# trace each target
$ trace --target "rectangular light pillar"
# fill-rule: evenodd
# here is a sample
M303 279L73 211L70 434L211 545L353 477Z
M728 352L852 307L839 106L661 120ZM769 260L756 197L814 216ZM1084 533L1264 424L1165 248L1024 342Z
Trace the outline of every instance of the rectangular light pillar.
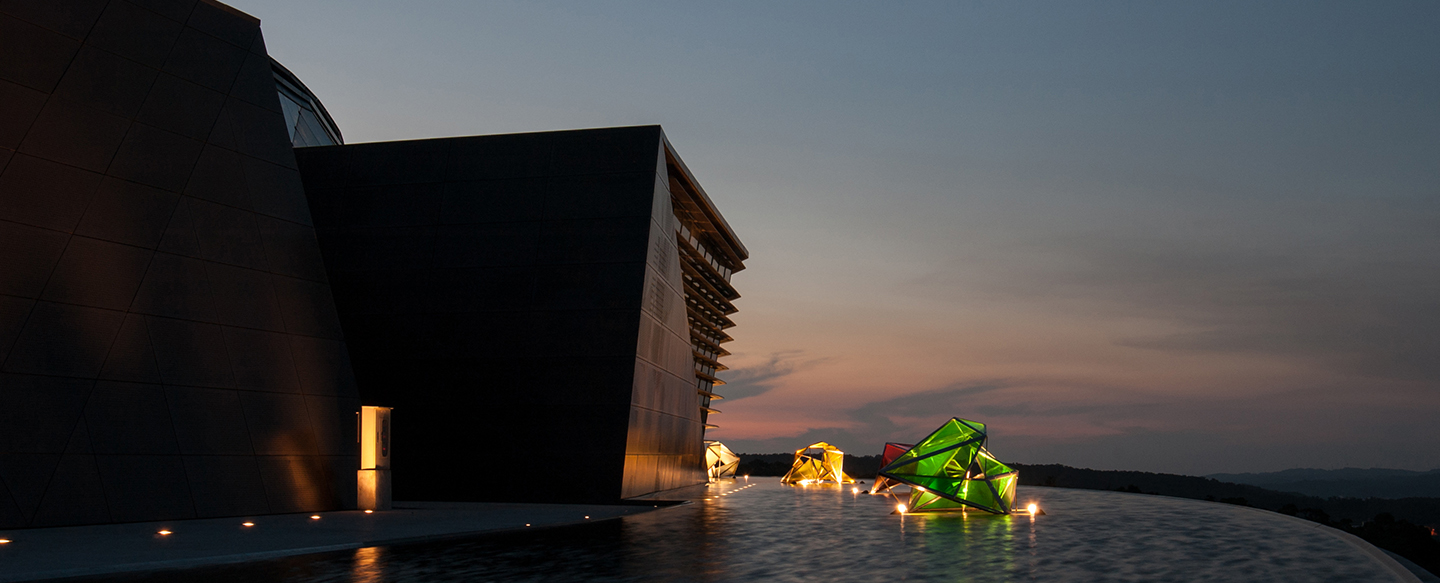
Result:
M361 510L388 510L392 508L390 461L391 407L363 406L361 412L360 435L361 465L357 477L357 491L358 505Z

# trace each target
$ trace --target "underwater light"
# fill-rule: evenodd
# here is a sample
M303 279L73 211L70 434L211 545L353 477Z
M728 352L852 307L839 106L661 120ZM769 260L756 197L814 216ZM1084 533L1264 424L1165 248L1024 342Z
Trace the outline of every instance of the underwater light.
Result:
M247 527L253 527L255 523L246 521L248 522L242 522L242 526Z
M162 536L167 536L173 533L171 532L173 531L165 530L161 530L156 533Z
M313 515L309 517L312 520L317 520L321 519L321 516L319 515Z
M0 544L10 544L12 541L9 539L0 539Z

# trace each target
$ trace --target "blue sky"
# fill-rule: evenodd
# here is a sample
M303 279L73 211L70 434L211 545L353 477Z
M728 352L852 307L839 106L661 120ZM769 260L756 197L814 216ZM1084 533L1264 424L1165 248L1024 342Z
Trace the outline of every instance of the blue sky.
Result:
M320 95L350 142L659 123L753 253L748 269L735 277L742 297L717 436L737 451L786 451L822 438L855 453L878 453L884 440L916 440L952 414L988 421L996 454L1013 461L1193 473L1349 466L1440 467L1440 216L1440 5L1433 2L875 2L356 2L236 0L231 4L261 18L269 50Z

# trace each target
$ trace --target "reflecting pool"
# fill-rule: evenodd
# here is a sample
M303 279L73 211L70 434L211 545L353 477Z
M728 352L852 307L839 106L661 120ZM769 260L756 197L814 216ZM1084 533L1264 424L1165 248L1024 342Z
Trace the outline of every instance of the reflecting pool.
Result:
M1275 514L1221 504L1147 495L1031 487L1021 487L1018 502L1039 504L1046 516L993 516L980 513L892 515L896 499L857 493L848 486L784 486L775 478L742 479L697 489L690 504L583 526L478 537L465 540L378 547L237 565L96 579L102 581L144 581L433 582L486 581L894 581L1396 581L1395 577L1360 549L1321 529Z

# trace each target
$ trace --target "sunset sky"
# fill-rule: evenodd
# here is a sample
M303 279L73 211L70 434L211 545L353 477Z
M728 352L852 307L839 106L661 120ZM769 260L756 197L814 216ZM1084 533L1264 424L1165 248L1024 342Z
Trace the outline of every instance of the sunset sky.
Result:
M734 283L743 295L713 436L740 452L786 452L823 438L854 454L878 454L884 441L915 441L952 415L989 423L992 450L1004 461L1200 474L1308 467L1440 468L1440 43L1438 2L551 2L234 0L229 3L262 19L269 52L303 79L328 108L350 142L659 123L753 255Z

